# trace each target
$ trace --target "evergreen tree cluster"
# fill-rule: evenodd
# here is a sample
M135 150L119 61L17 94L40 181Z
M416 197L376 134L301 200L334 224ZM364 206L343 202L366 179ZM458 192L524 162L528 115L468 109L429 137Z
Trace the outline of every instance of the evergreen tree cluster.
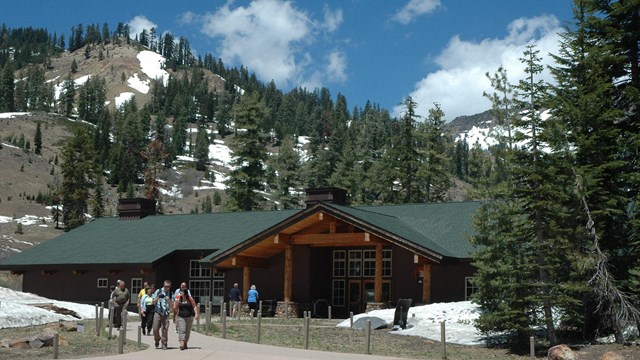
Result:
M496 115L509 130L500 145L501 176L483 188L489 201L476 215L477 234L472 241L480 247L473 262L478 268L475 284L478 289L473 298L483 309L478 324L480 329L488 335L505 331L515 349L523 349L539 327L545 329L547 342L555 345L571 335L591 339L602 333L613 333L618 343L624 342L624 327L640 325L639 299L640 251L638 162L640 152L638 107L640 90L639 53L640 25L639 2L576 0L574 4L574 23L562 37L559 53L554 55L557 65L551 69L557 85L552 86L539 79L542 68L539 50L529 46L521 59L527 78L510 86L502 69L490 78L495 92L490 96Z

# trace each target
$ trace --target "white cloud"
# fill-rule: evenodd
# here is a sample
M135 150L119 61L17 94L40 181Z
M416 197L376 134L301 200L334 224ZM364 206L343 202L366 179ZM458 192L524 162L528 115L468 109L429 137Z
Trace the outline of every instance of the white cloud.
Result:
M328 60L326 72L328 76L330 81L334 82L343 83L347 78L346 70L347 66L346 55L342 52L337 50L332 52L327 56Z
M333 32L338 29L338 27L342 24L343 20L343 14L342 9L337 9L333 12L328 6L324 6L324 24L323 28L329 32Z
M302 69L298 68L297 57L304 53L304 44L312 40L313 21L304 12L294 8L291 2L278 0L257 0L252 2L246 7L239 7L232 9L229 2L214 13L204 16L203 32L212 37L221 37L220 57L226 62L236 62L246 66L264 80L268 81L272 79L281 86L286 85L300 74Z
M137 34L138 38L143 29L146 29L148 33L150 29L154 27L157 29L158 28L157 24L148 19L142 15L138 15L132 19L128 22L130 35L129 35L133 40Z
M402 24L407 24L411 22L421 15L431 12L441 5L440 0L410 0L406 5L399 10L392 16L391 20L398 22Z
M188 11L179 15L177 19L178 24L183 25L188 25L193 23L199 21L200 17L199 15L190 11Z
M502 39L485 39L479 42L467 41L455 35L449 42L447 46L435 59L435 63L439 66L439 70L428 74L418 82L410 95L420 106L417 110L419 115L426 116L435 101L440 103L448 121L458 116L475 114L489 109L491 105L482 95L483 91L492 92L490 84L485 75L488 71L492 75L501 65L506 69L509 82L513 84L524 77L524 66L519 60L528 44L536 44L544 66L552 64L552 60L548 53L557 53L560 38L558 34L563 31L559 22L554 16L543 16L532 18L519 18L508 25L508 34ZM546 81L553 81L547 69L540 76ZM394 109L395 116L401 114L402 109L398 107Z

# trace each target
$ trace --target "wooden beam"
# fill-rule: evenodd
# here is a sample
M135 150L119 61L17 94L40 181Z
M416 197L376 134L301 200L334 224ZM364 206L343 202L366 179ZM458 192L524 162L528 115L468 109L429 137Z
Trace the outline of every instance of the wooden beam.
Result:
M382 302L382 294L383 260L383 248L381 244L376 245L375 271L374 296L374 301L378 303Z
M236 256L232 258L232 265L235 266L262 268L268 268L268 261L265 259L253 257L243 256Z
M250 275L251 269L247 266L246 265L243 269L243 290L242 297L246 302L246 297L249 290L251 284L250 283L251 280Z
M335 220L331 220L329 224L329 233L334 234L336 233L336 224L337 224Z
M431 302L431 265L429 264L424 264L423 267L423 280L422 297L422 301L425 305Z
M326 233L324 234L299 234L291 236L291 243L297 245L321 245L324 243L329 243L339 245L343 242L348 243L365 243L370 246L373 243L383 243L382 240L372 237L367 233L333 233L335 234Z
M293 253L292 255L293 245L289 245L285 248L284 271L284 295L283 297L285 302L291 302L292 290L293 266Z
M276 244L287 244L290 242L291 236L290 234L279 233L274 236L274 240L273 243Z

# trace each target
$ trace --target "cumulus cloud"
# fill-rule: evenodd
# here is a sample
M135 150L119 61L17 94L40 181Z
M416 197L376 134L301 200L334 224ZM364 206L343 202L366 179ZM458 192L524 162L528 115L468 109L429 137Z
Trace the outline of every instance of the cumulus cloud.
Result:
M448 121L460 115L469 115L488 110L492 104L482 96L483 91L491 92L490 82L484 74L488 72L492 75L501 65L506 69L509 82L514 84L525 76L524 65L520 62L527 45L535 44L546 70L540 76L545 81L552 82L552 78L545 66L552 64L552 59L548 54L557 52L560 39L559 35L563 30L558 20L553 16L542 16L533 18L521 18L509 23L507 35L503 38L485 39L479 42L467 41L457 36L452 37L447 46L434 60L440 69L427 75L415 84L415 88L410 95L420 106L416 113L425 117L434 102L440 103ZM395 115L400 115L403 109L397 106L394 110Z
M301 49L309 39L314 24L305 12L295 9L290 2L275 0L261 0L251 2L247 7L239 7L232 9L229 2L214 13L205 16L203 28L203 32L212 37L217 37L221 38L220 56L227 62L235 62L243 64L267 81L273 79L276 83L283 85L287 83L299 73L295 57L301 54Z
M147 33L152 27L158 28L157 24L148 19L144 15L139 15L128 21L130 36L132 39L140 35L143 29L147 29Z
M245 66L262 80L267 82L273 80L281 87L293 86L323 86L323 82L331 81L342 82L346 79L346 55L336 51L325 53L318 50L318 42L325 41L330 43L332 39L318 35L322 33L330 34L337 30L343 21L342 9L332 9L326 6L322 15L318 18L314 18L306 12L296 7L293 2L282 0L255 0L244 6L239 6L233 1L229 1L214 12L201 15L186 13L180 18L184 21L199 21L202 25L201 32L219 41L216 52L224 62L230 64L241 64Z
M330 53L327 57L327 67L326 72L328 76L330 81L334 82L343 83L347 78L346 70L347 66L346 55L342 52L337 50Z
M342 9L331 10L328 6L324 6L324 29L329 32L333 32L339 28L343 21L343 16Z
M420 16L431 12L441 5L440 0L410 0L405 6L400 9L392 16L391 20L398 22L402 24L407 24L413 21Z
M188 11L179 15L177 19L177 23L180 25L188 25L199 21L200 20L200 16L194 12Z

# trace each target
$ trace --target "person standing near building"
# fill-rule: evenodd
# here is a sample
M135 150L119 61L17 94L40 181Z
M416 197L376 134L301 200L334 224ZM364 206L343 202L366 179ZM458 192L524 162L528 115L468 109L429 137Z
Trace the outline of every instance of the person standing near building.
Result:
M153 324L153 320L155 311L155 306L153 303L153 294L155 290L155 285L151 284L146 290L146 293L141 297L140 304L141 326L143 335L151 335Z
M247 302L249 306L251 317L256 316L256 312L258 308L258 302L259 294L257 290L255 285L251 285L249 292L248 290Z
M178 330L178 334L180 346L180 350L184 350L188 348L188 343L194 319L198 319L198 310L195 301L188 293L189 293L187 289L180 289L179 293L176 297L174 302L173 311L174 316L173 320L176 324Z
M240 304L242 300L241 293L238 287L238 283L234 283L234 284L230 291L229 296L231 316L233 318L235 318L239 312L240 308Z
M126 313L130 300L130 293L126 286L125 281L120 280L118 287L114 290L112 294L112 298L114 303L114 315L113 319L115 328L122 328L122 315L123 309Z
M165 280L162 288L156 290L153 296L153 302L155 305L153 323L153 332L156 349L162 342L162 349L166 350L168 341L169 314L173 304L172 302L170 289L171 285L171 280Z

